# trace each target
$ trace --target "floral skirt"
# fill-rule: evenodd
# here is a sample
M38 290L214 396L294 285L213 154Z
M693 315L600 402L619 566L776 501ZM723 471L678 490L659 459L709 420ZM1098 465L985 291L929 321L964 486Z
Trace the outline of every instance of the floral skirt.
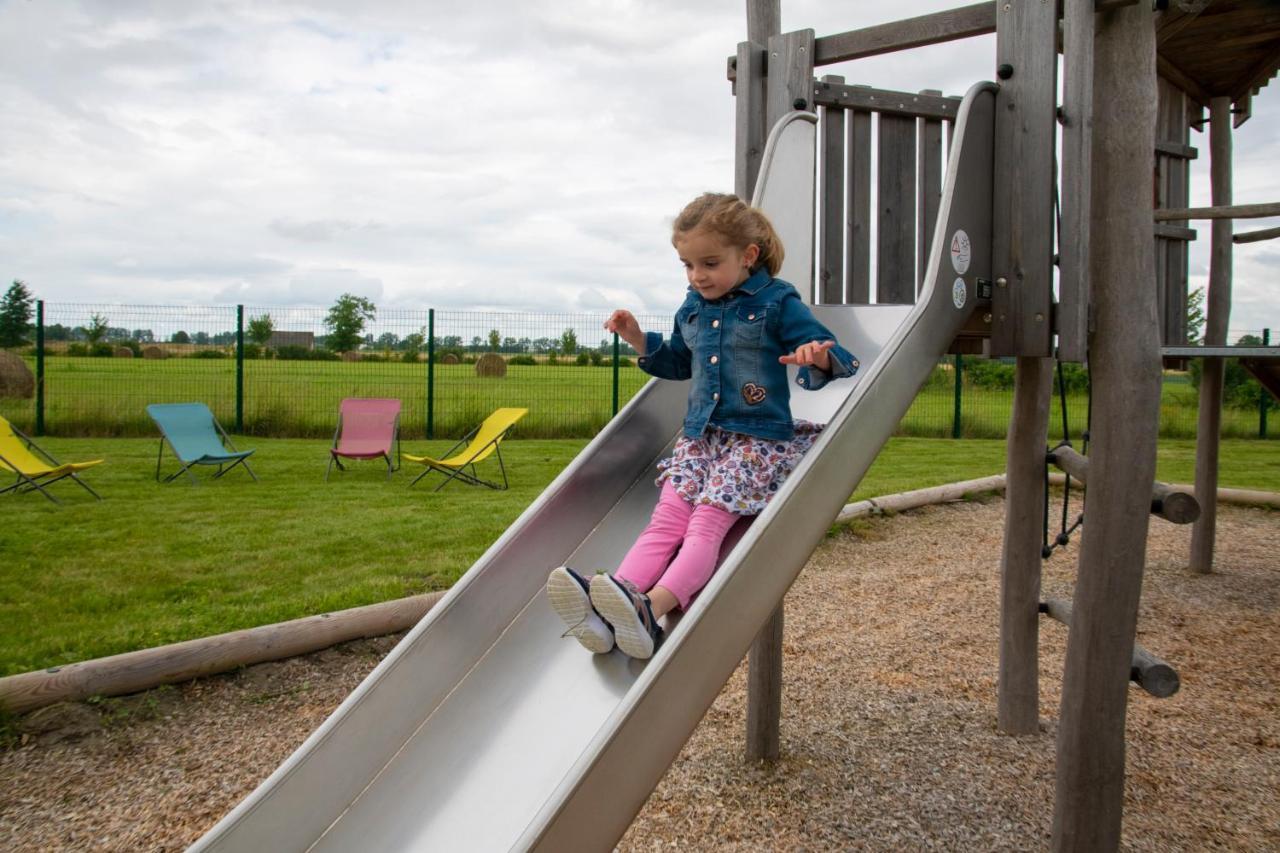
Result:
M709 504L738 515L755 515L761 512L820 434L823 425L797 419L795 423L795 436L786 440L767 439L708 427L704 435L698 438L679 437L671 456L659 462L657 485L669 481L681 498L694 505Z

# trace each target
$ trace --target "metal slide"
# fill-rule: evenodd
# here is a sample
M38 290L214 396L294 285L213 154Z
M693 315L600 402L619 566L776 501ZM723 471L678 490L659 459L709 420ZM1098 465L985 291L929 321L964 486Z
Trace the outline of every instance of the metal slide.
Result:
M980 83L967 94L959 114L924 290L916 306L817 306L816 313L862 361L858 378L791 395L796 416L829 423L816 444L766 510L728 545L720 568L650 661L632 661L618 652L594 657L569 638L546 600L543 583L556 565L612 569L644 526L657 496L653 468L679 433L688 385L664 381L649 382L302 746L191 849L201 851L606 850L622 835L771 614L974 307L978 278L990 279L993 84ZM756 199L777 223L792 261L782 276L805 284L812 279L815 116L794 112L771 133Z

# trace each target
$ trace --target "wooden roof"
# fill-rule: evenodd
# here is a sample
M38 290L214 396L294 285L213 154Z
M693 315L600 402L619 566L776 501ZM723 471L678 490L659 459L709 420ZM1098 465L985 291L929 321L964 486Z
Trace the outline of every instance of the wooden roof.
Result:
M1183 89L1194 100L1205 107L1212 97L1229 96L1237 108L1237 125L1248 116L1250 99L1280 71L1280 0L1173 0L1156 21L1159 74Z

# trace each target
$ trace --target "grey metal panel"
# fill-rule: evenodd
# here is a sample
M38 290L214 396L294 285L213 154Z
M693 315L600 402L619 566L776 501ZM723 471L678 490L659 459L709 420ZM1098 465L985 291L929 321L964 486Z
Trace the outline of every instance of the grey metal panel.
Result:
M821 319L865 352L860 380L797 396L798 414L806 415L804 397L819 400L814 415L833 410L828 429L769 507L729 550L719 571L650 662L590 655L561 634L542 590L548 568L568 560L584 568L612 568L645 522L655 497L652 467L678 432L687 388L680 383L650 382L286 763L192 848L198 850L407 850L606 849L621 835L875 456L973 305L975 278L989 276L992 86L982 83L967 95L949 170L927 288L919 304L901 309L822 307ZM967 228L976 254L956 293L945 246L955 227Z

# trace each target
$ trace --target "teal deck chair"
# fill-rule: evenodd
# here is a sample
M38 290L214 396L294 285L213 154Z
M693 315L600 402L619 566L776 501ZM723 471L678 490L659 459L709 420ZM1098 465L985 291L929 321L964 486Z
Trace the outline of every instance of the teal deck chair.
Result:
M156 479L160 480L164 446L166 441L181 465L180 469L163 480L167 484L186 472L195 484L199 482L191 470L194 465L216 465L219 469L212 479L217 479L238 465L242 465L256 483L257 479L247 463L247 459L254 451L237 451L207 406L202 403L184 403L180 404L151 404L146 407L148 414L156 423L162 434L157 460Z

